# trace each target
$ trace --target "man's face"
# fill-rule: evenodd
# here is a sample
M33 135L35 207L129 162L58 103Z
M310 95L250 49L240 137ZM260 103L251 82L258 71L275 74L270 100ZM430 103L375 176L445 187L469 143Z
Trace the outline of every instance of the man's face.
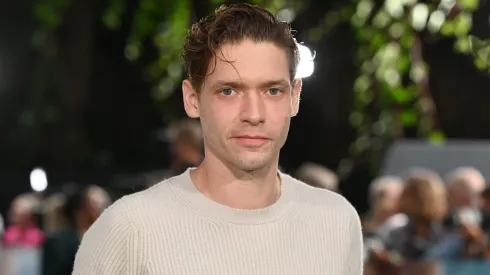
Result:
M211 74L206 78L202 89L198 95L190 86L189 82L184 82L184 99L187 113L192 117L199 117L201 121L207 158L216 158L243 171L254 171L265 167L277 161L280 149L285 143L290 123L290 118L297 113L301 84L301 80L296 80L294 84L290 82L289 65L285 50L278 47L271 43L256 43L248 39L240 43L223 45L218 51L218 56L215 68L212 60L210 67ZM224 61L222 59L231 61L231 63Z

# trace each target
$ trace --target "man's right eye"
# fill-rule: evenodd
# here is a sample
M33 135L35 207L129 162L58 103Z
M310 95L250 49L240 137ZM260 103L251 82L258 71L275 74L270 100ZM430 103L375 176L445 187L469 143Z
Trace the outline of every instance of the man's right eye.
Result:
M230 88L225 88L227 89L223 89L219 92L222 94L226 96L229 96L233 94L234 92L234 90Z

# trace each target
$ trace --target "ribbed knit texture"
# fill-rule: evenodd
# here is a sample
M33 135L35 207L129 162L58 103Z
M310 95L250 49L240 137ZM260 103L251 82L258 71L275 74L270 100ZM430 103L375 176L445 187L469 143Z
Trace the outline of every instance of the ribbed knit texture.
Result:
M144 191L121 198L104 212L84 236L75 260L74 275L144 275L267 275L313 275L317 274L340 275L362 275L362 241L360 220L355 210L343 197L332 192L308 186L284 174L280 174L282 181L281 199L269 207L257 210L242 210L230 208L212 201L199 192L193 184L188 170L184 174L164 181Z

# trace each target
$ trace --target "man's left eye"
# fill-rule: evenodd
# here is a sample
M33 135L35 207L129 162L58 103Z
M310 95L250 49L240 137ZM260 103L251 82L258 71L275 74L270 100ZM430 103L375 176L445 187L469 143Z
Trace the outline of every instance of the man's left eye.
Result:
M269 94L274 95L278 95L281 91L277 88L272 88L268 90Z

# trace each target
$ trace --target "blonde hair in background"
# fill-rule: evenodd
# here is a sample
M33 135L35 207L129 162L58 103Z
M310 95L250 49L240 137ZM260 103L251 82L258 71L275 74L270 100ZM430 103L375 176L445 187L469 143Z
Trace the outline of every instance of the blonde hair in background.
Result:
M369 202L371 206L376 205L383 197L390 188L400 188L396 190L402 189L404 184L403 180L399 177L395 176L381 176L374 179L371 183L369 187Z
M16 208L21 208L27 210L30 214L34 214L34 213L40 206L41 201L38 195L31 193L24 193L26 194L17 195L19 196L15 197L11 204L11 209Z
M44 207L44 224L43 224L45 232L49 234L58 230L66 227L68 224L63 214L63 209L65 201L65 196L61 193L55 193L46 198L43 205Z
M482 193L486 186L485 179L481 173L476 169L472 167L459 167L449 174L446 179L447 186L449 194L458 194L466 196L469 200L472 206L478 206L479 195Z
M431 222L439 222L443 220L446 215L447 211L446 189L442 179L438 174L430 170L418 168L412 170L406 180L402 198L402 209L409 217L419 217ZM411 201L406 201L408 195Z

